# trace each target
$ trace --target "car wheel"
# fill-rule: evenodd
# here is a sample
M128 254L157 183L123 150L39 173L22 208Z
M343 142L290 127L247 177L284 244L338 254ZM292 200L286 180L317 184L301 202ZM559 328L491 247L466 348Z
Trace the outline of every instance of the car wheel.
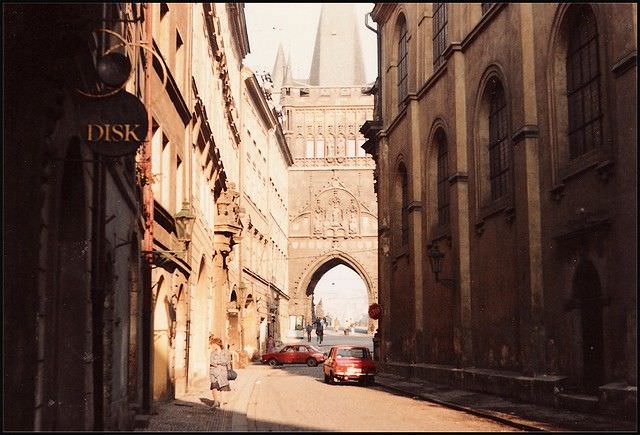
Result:
M270 366L274 367L278 365L278 361L274 358L273 358L269 360L268 363Z
M324 375L324 382L328 384L331 384L331 377L329 375L325 374Z
M317 362L314 358L308 358L306 362L309 367L313 367L317 366L318 363Z
M372 386L375 385L375 378L374 376L370 376L368 379L368 384Z

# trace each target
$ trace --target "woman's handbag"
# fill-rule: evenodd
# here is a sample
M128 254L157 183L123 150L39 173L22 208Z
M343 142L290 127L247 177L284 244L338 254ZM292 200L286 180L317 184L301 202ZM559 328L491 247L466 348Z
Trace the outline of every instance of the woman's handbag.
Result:
M237 378L237 374L233 369L232 363L230 363L227 368L227 379L230 380L234 380Z

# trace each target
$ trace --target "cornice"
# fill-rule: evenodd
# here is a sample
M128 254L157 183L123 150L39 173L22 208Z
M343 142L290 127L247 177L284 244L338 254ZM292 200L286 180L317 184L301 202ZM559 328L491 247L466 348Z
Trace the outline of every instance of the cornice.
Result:
M371 12L371 16L374 22L378 24L383 24L387 20L388 20L391 14L397 5L396 3L379 2L375 4L374 8Z

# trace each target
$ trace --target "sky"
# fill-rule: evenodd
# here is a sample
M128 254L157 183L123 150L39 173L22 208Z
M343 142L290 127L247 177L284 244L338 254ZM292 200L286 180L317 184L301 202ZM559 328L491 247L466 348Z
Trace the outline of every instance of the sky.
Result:
M344 265L339 265L326 272L318 282L314 291L314 303L318 303L321 300L326 315L331 314L335 316L342 322L349 318L354 321L358 321L361 317L367 313L368 307L368 301L366 285L362 279L356 272Z
M245 63L257 73L264 72L272 72L278 46L282 42L286 58L290 53L292 61L292 73L295 78L304 79L308 78L312 58L315 39L322 3L245 3L245 13L251 53L245 58ZM360 24L360 39L365 65L366 80L369 84L374 81L377 75L376 58L377 54L376 43L376 34L365 27L365 14L373 9L374 3L355 3L356 16ZM375 24L369 18L369 25L375 28Z

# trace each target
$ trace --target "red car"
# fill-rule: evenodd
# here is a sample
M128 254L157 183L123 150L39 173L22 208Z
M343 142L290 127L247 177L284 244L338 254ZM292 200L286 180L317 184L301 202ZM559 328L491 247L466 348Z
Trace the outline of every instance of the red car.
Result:
M267 353L261 356L261 363L267 363L272 366L283 364L305 363L309 366L314 367L325 360L325 355L321 350L309 345L287 345L277 352Z
M336 379L340 381L353 380L357 380L360 384L367 385L373 385L375 382L376 367L368 347L341 345L332 347L326 360L323 366L324 379L326 383L334 383Z

